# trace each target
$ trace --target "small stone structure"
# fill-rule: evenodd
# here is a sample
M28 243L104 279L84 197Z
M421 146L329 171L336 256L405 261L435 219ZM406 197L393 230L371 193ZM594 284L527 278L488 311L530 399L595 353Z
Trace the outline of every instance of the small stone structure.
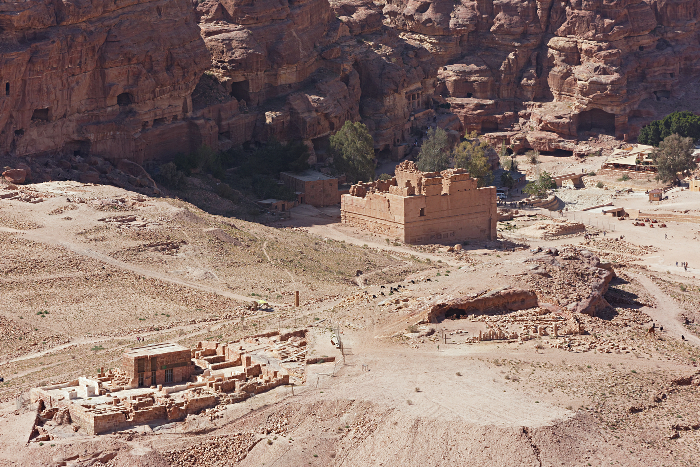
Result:
M126 352L122 359L122 368L125 372L128 379L127 387L131 388L153 386L158 384L177 383L189 380L194 368L190 355L190 350L180 345L171 343L160 343L134 348Z
M689 182L689 190L691 191L700 192L700 179L690 179Z
M300 173L292 173L284 172L280 173L280 178L285 185L300 195L299 200L300 204L309 204L315 207L323 207L340 203L341 192L338 187L339 182L338 178L330 177L320 172L308 169Z
M412 161L404 161L396 167L395 177L389 180L355 184L351 187L350 193L342 196L341 205L342 222L350 224L412 244L455 242L470 240L495 240L497 235L497 204L495 187L477 188L477 182L465 169L449 169L439 173L420 172Z
M283 333L275 331L246 338L240 341L226 344L210 341L201 341L194 350L170 343L150 345L129 350L122 358L123 369L102 370L94 377L80 377L75 380L32 389L30 393L31 402L38 404L37 418L29 439L36 441L45 441L65 436L59 425L73 424L71 431L81 430L91 435L126 429L143 424L157 424L179 419L217 405L234 403L291 382L302 384L305 380L306 350L306 329ZM66 413L58 424L53 415L56 410ZM167 376L171 369L172 380Z
M575 188L579 188L584 186L582 179L586 174L582 173L578 174L574 173L570 173L568 174L560 175L552 177L552 179L555 183L558 188L569 186Z

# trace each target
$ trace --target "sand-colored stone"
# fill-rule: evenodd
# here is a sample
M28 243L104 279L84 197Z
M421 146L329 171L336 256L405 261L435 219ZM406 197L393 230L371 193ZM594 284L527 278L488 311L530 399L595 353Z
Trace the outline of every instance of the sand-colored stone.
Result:
M342 195L341 208L342 222L412 244L449 242L475 240L492 240L496 238L497 211L495 187L477 188L477 180L472 178L465 169L451 169L438 173L420 172L413 162L402 162L396 169L396 177L390 180L353 185L349 194Z

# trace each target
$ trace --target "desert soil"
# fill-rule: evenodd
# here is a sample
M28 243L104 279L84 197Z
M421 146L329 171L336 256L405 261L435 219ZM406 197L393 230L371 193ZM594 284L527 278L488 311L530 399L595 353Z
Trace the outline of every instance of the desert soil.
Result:
M700 455L699 339L695 324L700 322L700 249L697 245L700 194L674 189L664 203L651 206L643 195L647 181L633 193L618 193L614 176L608 189L561 190L563 199L578 201L609 197L613 204L663 218L667 229L640 227L602 215L601 210L580 211L572 201L562 218L585 223L591 239L580 234L548 239L529 238L518 230L560 215L531 209L507 224L499 222L499 242L472 242L460 251L448 251L443 245L412 247L340 224L338 208L296 207L288 220L269 219L268 225L218 216L178 199L147 197L112 187L58 181L19 187L44 198L40 203L0 198L0 282L2 289L0 348L0 465L224 465L265 466L622 465L696 465ZM115 367L124 350L137 345L137 336L147 343L170 341L191 345L202 339L230 341L265 329L309 328L311 356L336 356L336 362L308 365L305 386L278 388L235 405L216 407L176 423L147 426L97 437L79 432L43 443L27 442L34 415L25 397L30 387L92 374L100 367ZM528 271L533 248L584 249L611 263L616 274L605 297L611 306L596 317L581 317L586 335L472 343L468 338L487 328L484 320L460 319L430 324L433 334L415 334L415 318L432 302L507 287L533 287ZM578 167L569 159L543 156L542 167L555 172L595 170L602 158L588 158ZM573 277L563 294L584 293L587 285ZM332 331L340 331L345 355L329 343ZM270 310L250 311L247 306L254 300L268 301ZM301 307L292 306L295 290L301 291Z

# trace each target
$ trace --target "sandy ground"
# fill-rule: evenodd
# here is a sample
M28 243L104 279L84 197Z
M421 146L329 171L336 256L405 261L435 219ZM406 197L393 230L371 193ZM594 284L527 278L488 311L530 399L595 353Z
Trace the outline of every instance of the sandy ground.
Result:
M692 311L700 292L695 266L700 264L695 220L700 194L674 190L662 205L651 205L638 193L615 195L614 204L664 217L667 229L637 227L593 212L568 211L566 218L586 223L596 239L587 241L581 236L544 240L518 238L517 230L533 220L525 217L514 220L515 228L501 233L524 248L504 252L502 243L474 242L459 255L436 248L401 245L339 224L337 208L295 207L289 220L273 227L213 216L177 200L143 198L116 188L75 185L36 187L52 195L40 204L0 199L0 239L4 252L0 277L5 297L0 312L5 324L0 370L5 378L0 394L0 465L94 465L108 453L107 465L409 465L696 465L700 450L700 396L697 391L700 344L692 325L700 320ZM308 366L306 386L282 387L234 405L189 417L182 422L96 437L80 433L41 444L26 443L32 416L28 406L18 407L16 398L30 387L115 365L122 352L142 336L147 342L176 341L188 345L207 337L228 340L265 329L304 327L311 329L311 356L335 355L336 362ZM439 322L432 337L404 338L414 309L397 310L383 303L397 297L416 307L438 297L455 297L511 285L522 286L531 247L585 247L612 263L617 273L612 313L587 320L586 350L555 348L556 338L468 343L458 331L476 333L482 324L464 320ZM248 302L265 298L274 311L245 311ZM340 330L346 355L330 345L330 330ZM99 219L124 215L138 217L123 227ZM92 202L124 197L131 205L115 208ZM303 306L296 310L289 304L294 290L302 289ZM652 321L665 329L648 338L646 331ZM574 162L555 159L561 170L573 170ZM596 158L587 158L582 169L595 171ZM613 341L620 350L611 353L600 349ZM389 286L406 286L388 298ZM674 266L676 261L688 261L689 269ZM623 234L625 243L608 243ZM181 453L198 452L193 461Z

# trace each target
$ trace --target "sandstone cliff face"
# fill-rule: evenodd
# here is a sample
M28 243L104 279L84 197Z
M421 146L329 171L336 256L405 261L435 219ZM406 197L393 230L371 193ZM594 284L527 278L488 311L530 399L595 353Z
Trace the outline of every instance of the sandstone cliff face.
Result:
M271 138L305 140L311 149L323 149L326 138L349 120L361 120L370 127L378 152L398 158L409 152L415 134L434 124L449 129L454 139L465 132L489 133L494 140L508 140L518 149L578 151L577 143L597 134L634 137L641 126L678 101L690 105L683 94L700 76L700 32L697 3L689 0L666 1L618 0L590 2L538 0L276 0L206 0L199 2L152 0L76 0L50 3L35 0L0 4L0 151L6 154L26 155L55 152L87 153L114 158L127 157L137 161L167 156L205 144L218 149Z
M139 160L169 149L165 143L172 133L164 134L155 127L189 116L192 109L190 95L202 72L210 66L208 52L198 33L196 20L186 0L82 0L51 2L32 0L0 3L0 152L18 155L52 152L95 153L116 158L127 157ZM186 129L187 122L176 125Z
M641 125L653 116L648 104L682 95L682 85L691 77L697 79L698 44L697 5L692 1L666 2L623 0L607 2L583 2L519 1L387 0L383 11L386 24L401 31L401 36L430 50L441 62L437 91L448 100L468 131L491 132L510 129L533 131L532 136L525 135L520 146L534 146L542 150L571 149L571 142L560 141L562 136L574 140L591 134L608 133L620 138L637 133Z

